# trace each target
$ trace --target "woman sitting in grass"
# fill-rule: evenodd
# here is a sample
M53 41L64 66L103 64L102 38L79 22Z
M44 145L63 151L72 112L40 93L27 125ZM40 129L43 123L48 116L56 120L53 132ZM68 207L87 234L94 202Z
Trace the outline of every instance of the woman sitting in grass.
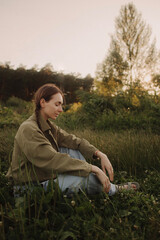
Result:
M87 140L78 138L74 135L70 134L56 126L54 123L49 121L49 117L54 121L62 111L63 99L63 94L60 89L53 84L45 84L39 88L35 94L35 113L28 119L21 124L15 137L14 147L11 165L8 171L7 176L9 179L14 181L15 188L21 186L25 187L31 183L40 183L46 191L50 179L53 179L57 183L62 192L66 192L67 195L84 190L89 194L96 194L103 191L111 196L121 189L126 189L128 190L132 189L136 190L139 186L138 183L127 183L119 185L115 185L110 182L114 177L113 168L107 156L92 145ZM87 159L98 158L101 162L101 168L86 162L85 158ZM107 169L109 177L105 174Z

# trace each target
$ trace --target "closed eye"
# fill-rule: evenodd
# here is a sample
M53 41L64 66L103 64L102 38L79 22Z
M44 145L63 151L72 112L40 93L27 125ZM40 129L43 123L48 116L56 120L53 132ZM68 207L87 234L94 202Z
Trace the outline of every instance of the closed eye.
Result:
M60 106L64 105L60 102L55 103L56 106L59 106L62 105Z

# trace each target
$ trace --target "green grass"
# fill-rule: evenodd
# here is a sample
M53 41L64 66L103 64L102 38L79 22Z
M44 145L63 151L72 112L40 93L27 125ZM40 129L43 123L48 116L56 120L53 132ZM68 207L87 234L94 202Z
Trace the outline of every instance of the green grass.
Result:
M116 171L127 171L131 175L139 175L143 174L145 170L150 169L160 169L160 136L154 133L150 132L143 131L125 130L116 132L114 131L95 131L87 129L83 130L75 130L71 132L82 138L85 138L91 143L103 152L107 154L108 157L112 163Z
M1 109L2 124L0 130L0 239L5 240L33 240L38 238L40 240L62 240L66 239L91 240L89 239L100 240L104 239L125 240L131 239L138 240L155 240L160 239L160 195L159 191L160 187L160 135L149 131L140 130L102 131L87 129L78 129L70 131L75 134L86 139L98 148L107 154L114 167L115 174L114 181L116 183L131 181L138 181L141 187L138 192L123 192L110 197L103 193L98 195L88 196L83 192L68 198L64 194L60 192L56 185L50 187L46 193L39 187L34 187L33 192L27 192L18 199L14 199L12 190L12 186L6 179L5 174L8 168L12 153L14 137L19 125L29 114L24 108L19 109L14 100L14 106ZM99 160L96 164L100 165Z
M160 185L160 178L159 173L155 171L156 172L146 172L146 177L142 180L139 179L142 187L139 192L124 192L109 198L106 194L102 194L95 196L87 196L84 192L71 198L67 198L56 189L49 190L45 194L42 189L34 189L31 195L27 194L20 198L14 203L10 200L1 206L1 216L2 224L1 228L3 239L38 239L52 239L118 239L159 239L160 233L159 231L160 227L160 196L158 192ZM132 179L119 173L117 177L118 179L125 178L125 182Z

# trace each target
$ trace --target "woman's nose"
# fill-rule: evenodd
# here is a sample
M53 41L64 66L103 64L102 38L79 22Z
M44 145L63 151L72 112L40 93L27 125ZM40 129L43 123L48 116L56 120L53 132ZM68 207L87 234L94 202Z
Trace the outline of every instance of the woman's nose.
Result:
M63 112L63 110L62 106L59 106L59 112Z

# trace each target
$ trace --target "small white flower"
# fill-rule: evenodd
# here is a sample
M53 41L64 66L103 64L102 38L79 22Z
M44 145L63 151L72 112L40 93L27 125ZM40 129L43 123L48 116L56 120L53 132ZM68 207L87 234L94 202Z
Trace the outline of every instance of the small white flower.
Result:
M75 202L73 199L71 202L72 207L73 206L74 207L76 203Z

